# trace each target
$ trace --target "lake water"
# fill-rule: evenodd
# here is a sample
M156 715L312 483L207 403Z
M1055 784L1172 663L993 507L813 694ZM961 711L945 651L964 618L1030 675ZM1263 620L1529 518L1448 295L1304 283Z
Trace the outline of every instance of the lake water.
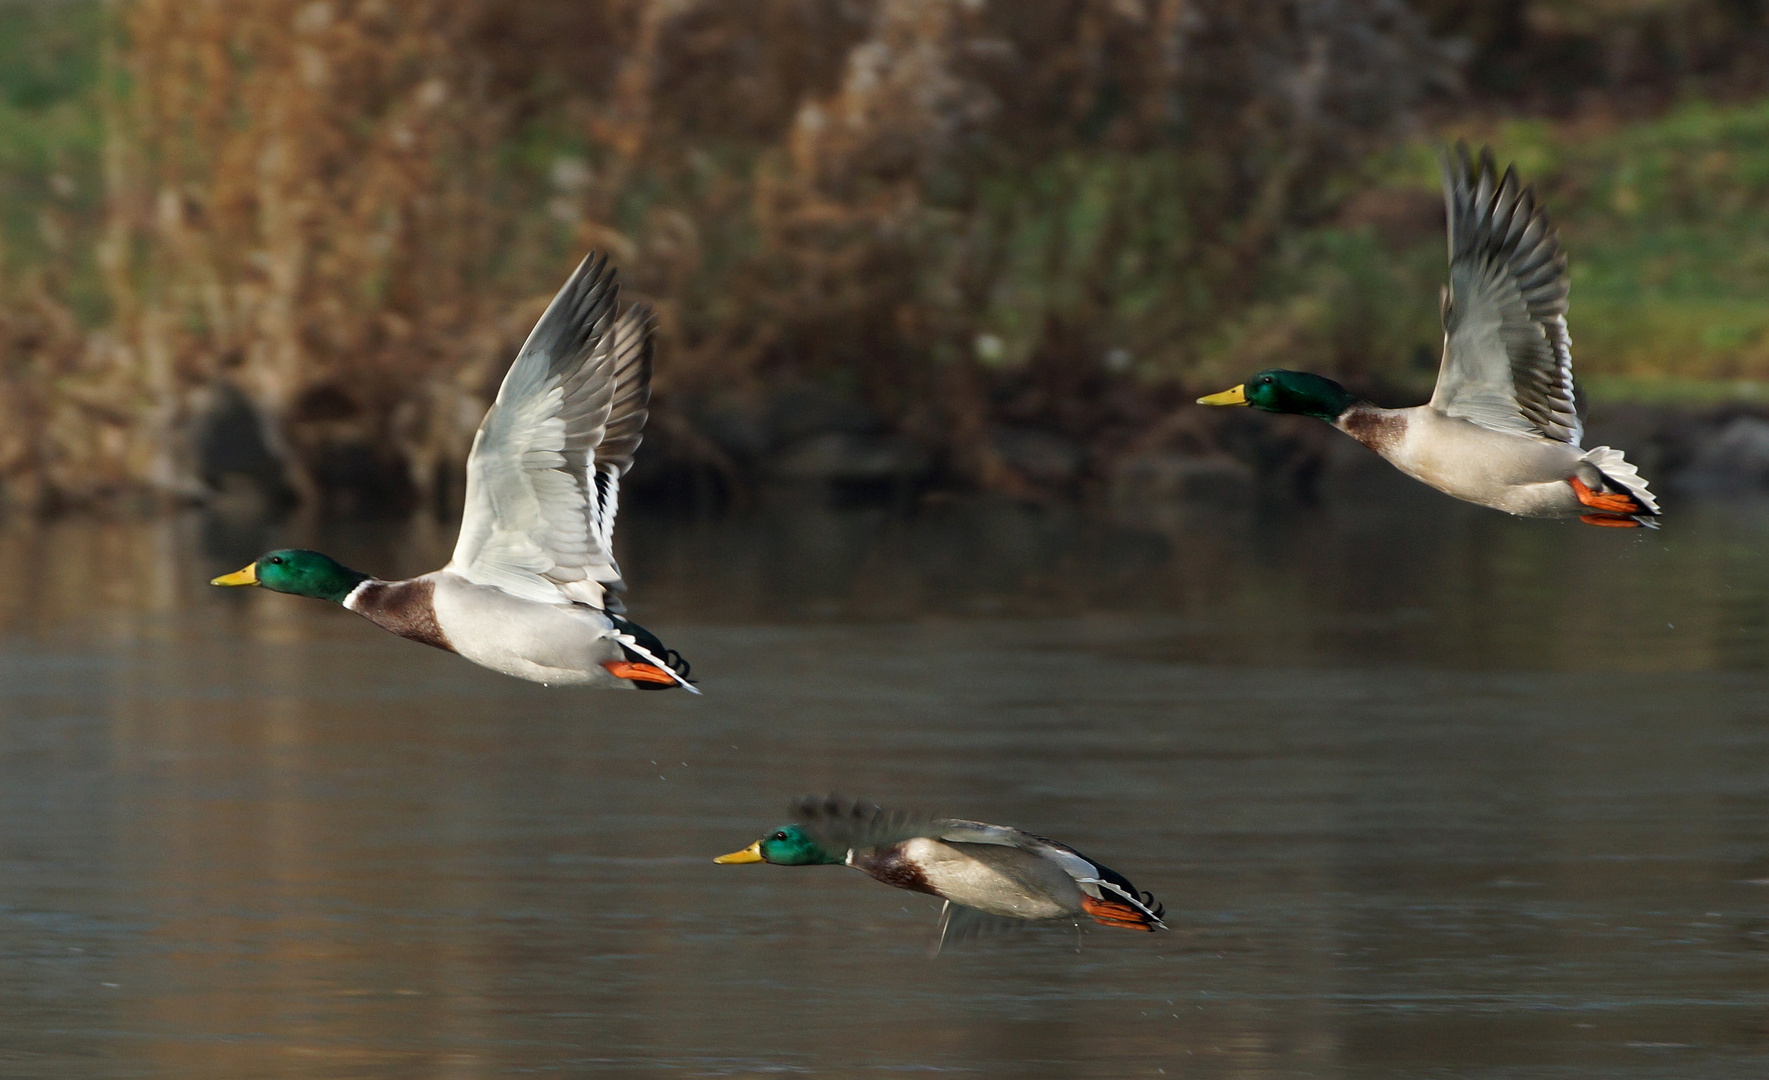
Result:
M1764 1077L1769 1066L1769 504L1676 503L1657 534L1520 521L1388 483L1310 508L1173 506L1094 511L935 500L908 512L760 506L712 521L632 514L622 524L632 615L690 658L706 696L549 690L486 672L316 602L204 584L271 545L306 543L388 576L443 562L452 526L232 526L198 517L0 525L0 1075L22 1077L347 1077L921 1075L1040 1077ZM833 790L1019 826L1071 842L1166 901L1169 934L1049 929L980 940L929 960L939 903L836 868L713 865L781 820L791 796Z

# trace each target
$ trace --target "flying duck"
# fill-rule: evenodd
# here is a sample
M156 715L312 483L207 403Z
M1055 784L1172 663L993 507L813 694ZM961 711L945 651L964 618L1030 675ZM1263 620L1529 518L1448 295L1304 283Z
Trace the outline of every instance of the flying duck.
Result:
M346 567L320 552L290 549L271 551L237 572L212 579L217 586L251 586L338 603L397 635L452 652L503 674L546 684L645 689L693 688L685 660L625 616L618 594L624 588L612 548L620 479L630 468L648 413L655 322L649 306L635 304L617 316L617 274L594 252L583 260L544 312L512 364L475 437L468 460L464 516L452 558L442 569L407 580L382 580Z
M1448 217L1449 284L1441 296L1445 346L1435 391L1428 405L1388 410L1359 399L1336 382L1314 374L1276 369L1265 371L1228 390L1198 399L1202 405L1238 406L1318 417L1368 446L1406 474L1459 499L1524 517L1577 518L1589 524L1612 527L1654 526L1660 507L1635 467L1611 447L1581 449L1582 423L1577 414L1566 318L1569 288L1565 256L1546 212L1509 167L1500 178L1488 149L1473 160L1463 145L1441 160Z
M1163 927L1163 907L1120 874L1064 844L1009 827L961 819L931 818L832 796L803 798L792 803L792 820L743 849L714 859L719 864L842 865L853 867L887 885L943 899L938 944L973 931L991 918L1024 922L1089 918L1103 925L1150 932Z

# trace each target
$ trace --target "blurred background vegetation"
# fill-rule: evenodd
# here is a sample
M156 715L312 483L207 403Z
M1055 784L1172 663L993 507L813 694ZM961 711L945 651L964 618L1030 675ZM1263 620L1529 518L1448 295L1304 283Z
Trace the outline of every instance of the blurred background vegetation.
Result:
M898 479L1032 494L1083 491L1151 447L1202 454L1233 440L1183 406L1189 394L1272 364L1331 372L1394 404L1419 399L1435 374L1443 245L1434 153L1450 138L1490 143L1544 193L1573 258L1573 331L1582 385L1596 402L1749 399L1769 377L1769 4L1759 0L261 0L0 0L0 499L23 510L249 496L358 510L449 500L479 416L532 320L585 249L612 251L628 291L659 306L662 343L653 429L637 487L738 490L761 474Z

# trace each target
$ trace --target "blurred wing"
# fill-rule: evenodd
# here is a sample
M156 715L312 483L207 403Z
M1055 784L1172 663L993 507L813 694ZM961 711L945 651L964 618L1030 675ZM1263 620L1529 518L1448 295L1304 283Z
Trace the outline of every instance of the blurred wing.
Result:
M1556 233L1529 188L1521 188L1511 168L1499 179L1490 152L1483 149L1477 162L1460 146L1443 163L1449 239L1450 283L1444 305L1445 352L1431 405L1443 412L1498 431L1537 435L1578 446L1583 430L1575 410L1569 334L1566 325L1568 279Z
M472 581L539 602L621 608L608 591L622 588L611 545L620 478L630 466L647 414L651 360L651 316L647 308L636 307L616 321L617 276L604 257L586 257L549 305L514 361L476 436L468 462L466 502L460 535L449 569Z
M937 835L940 820L912 811L887 809L863 800L849 800L832 794L827 796L807 796L794 801L791 808L793 817L812 839L828 850L883 847L910 839Z
M931 953L937 957L947 948L978 938L1016 932L1029 925L1024 921L988 914L978 910L946 901L942 907L937 938Z

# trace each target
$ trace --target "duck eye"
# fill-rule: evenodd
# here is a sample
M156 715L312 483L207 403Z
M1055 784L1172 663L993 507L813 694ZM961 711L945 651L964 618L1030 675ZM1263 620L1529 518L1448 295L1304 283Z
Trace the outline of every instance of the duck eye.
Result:
M776 832L771 839L783 841L787 839L786 831L782 830Z
M277 565L283 564L284 559L280 556L273 556L267 561L272 564Z

